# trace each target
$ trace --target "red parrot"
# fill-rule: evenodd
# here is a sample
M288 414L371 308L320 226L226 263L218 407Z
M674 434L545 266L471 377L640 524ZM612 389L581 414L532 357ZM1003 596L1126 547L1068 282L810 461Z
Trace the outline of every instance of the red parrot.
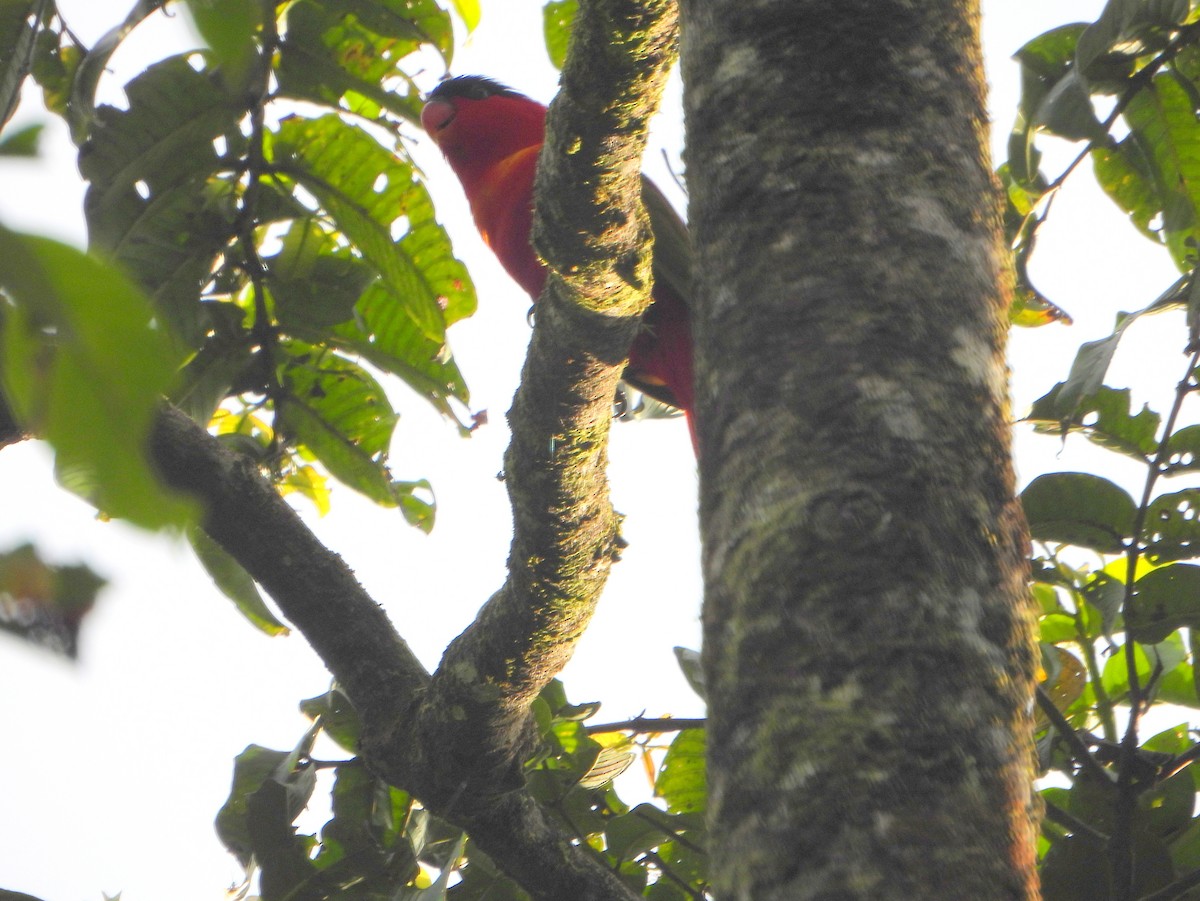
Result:
M547 276L530 243L537 159L544 140L545 106L490 79L477 76L461 76L442 82L429 95L421 113L422 126L442 151L463 186L480 234L513 279L536 301ZM692 345L689 314L685 300L691 274L692 252L686 225L653 183L643 177L643 196L655 237L653 302L644 317L642 328L632 344L624 379L646 395L685 411L695 446L692 414L694 393Z

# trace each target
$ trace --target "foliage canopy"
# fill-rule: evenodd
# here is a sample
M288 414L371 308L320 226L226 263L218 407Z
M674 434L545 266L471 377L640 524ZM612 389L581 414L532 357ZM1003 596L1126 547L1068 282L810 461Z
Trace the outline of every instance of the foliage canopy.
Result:
M61 481L108 513L151 528L185 525L201 561L253 625L272 633L284 630L239 562L194 527L190 505L161 492L142 451L163 396L257 464L281 492L299 494L324 511L332 477L428 531L435 520L430 484L396 480L387 467L397 415L380 382L396 378L465 432L468 389L446 343L446 328L475 311L475 289L441 225L407 144L421 108L416 72L433 57L449 67L455 42L451 13L432 0L191 1L187 4L210 49L158 61L126 85L126 110L94 103L106 62L129 32L166 3L144 0L92 48L80 46L50 0L0 2L0 112L10 117L27 78L37 81L48 109L69 123L87 182L88 253L39 237L0 230L3 393L22 428L54 444ZM1047 899L1200 898L1200 821L1194 816L1200 749L1186 721L1200 705L1196 628L1200 626L1200 427L1190 418L1200 377L1200 15L1188 0L1110 0L1096 22L1064 24L1019 49L1023 92L1000 177L1016 277L1012 320L1027 327L1069 318L1033 285L1027 266L1057 191L1090 163L1097 181L1139 232L1162 246L1181 274L1166 292L1117 322L1110 337L1081 346L1068 376L1034 404L1026 422L1050 436L1075 435L1143 467L1137 496L1095 473L1055 472L1034 478L1021 496L1035 543L1033 571L1045 671L1036 739L1047 815L1041 842L1043 886ZM314 724L291 751L249 746L235 762L233 790L217 818L218 833L268 898L525 898L469 838L366 770L356 759L361 723L337 686L300 704ZM640 720L603 727L554 682L532 706L539 742L523 773L534 796L635 891L658 901L706 897L703 724ZM27 547L0 557L3 628L66 648L100 584L86 569L54 571ZM1186 309L1178 387L1167 409L1134 408L1129 388L1105 383L1114 350L1142 315ZM313 794L319 768L332 769L332 816L317 835L298 834L293 823ZM662 805L627 805L614 792L611 779L641 755ZM546 3L547 52L561 65L576 5L568 0ZM1044 173L1038 142L1045 134L1077 144L1080 154L1063 172ZM1147 738L1139 723L1150 708L1166 703L1181 706L1180 725ZM34 153L37 127L0 136L0 153ZM352 757L319 764L309 754L322 731ZM455 0L453 10L468 31L480 17L475 0ZM681 653L681 665L695 678L695 655Z

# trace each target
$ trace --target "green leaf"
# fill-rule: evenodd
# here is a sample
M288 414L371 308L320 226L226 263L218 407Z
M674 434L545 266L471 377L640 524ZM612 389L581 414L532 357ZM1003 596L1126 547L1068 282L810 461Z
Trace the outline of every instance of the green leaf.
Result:
M446 234L433 219L432 206L424 187L414 180L413 168L395 158L363 131L348 125L333 115L314 120L292 118L283 122L269 143L272 161L312 192L342 232L376 270L395 299L429 339L443 342L445 325L473 312L476 302L462 265L454 260ZM403 229L403 236L395 240L392 231Z
M21 420L54 446L61 484L89 499L105 512L153 529L181 523L188 517L191 505L165 491L148 466L145 447L159 403L176 369L167 334L154 325L152 312L138 290L112 268L72 248L47 239L20 235L0 229L0 284L14 301L3 327L3 373L6 397L14 404Z
M398 417L377 381L353 361L290 341L284 348L290 354L281 374L281 384L287 395L278 400L277 414L281 431L310 449L336 478L384 506L398 506L400 499L386 464L386 454Z
M398 896L400 901L444 901L448 896L450 878L457 872L462 857L466 842L466 834L462 833L457 840L447 866L442 867L438 876L429 887L418 889L406 889Z
M358 752L361 735L361 722L356 711L346 694L336 685L326 693L300 702L300 709L306 716L315 721L319 716L321 729L334 741L345 750L352 753Z
M1144 693L1152 677L1161 677L1187 661L1187 653L1178 632L1170 634L1163 642L1151 645L1128 643L1121 646L1105 663L1102 671L1101 682L1110 697L1118 702L1129 693L1128 671L1126 655L1130 647L1135 648L1134 659L1140 684Z
M1200 470L1200 425L1191 425L1178 430L1169 437L1167 444L1167 453L1163 468L1164 475L1172 475Z
M39 26L48 7L53 8L49 0L1 0L0 5L0 128L8 122L19 101L22 86L32 67Z
M1189 872L1200 868L1200 819L1192 819L1188 828L1171 843L1171 856L1176 870L1180 872Z
M672 742L663 761L655 785L655 794L666 800L670 813L692 813L704 811L707 801L707 794L705 768L705 754L706 738L704 729L682 730Z
M1076 629L1074 617L1064 613L1042 615L1039 619L1039 636L1041 641L1051 645L1063 642L1073 641L1076 637Z
M1084 586L1082 597L1088 606L1084 608L1084 613L1089 607L1101 613L1098 633L1094 628L1088 628L1089 637L1111 636L1124 602L1125 590L1125 582L1104 571L1099 571L1094 574ZM1096 626L1094 619L1090 618L1089 627Z
M1158 782L1138 797L1138 814L1135 821L1139 827L1162 839L1171 840L1185 831L1191 820L1196 797L1196 785L1190 773L1184 772ZM1141 750L1174 755L1184 753L1190 746L1186 726L1179 726L1160 734L1145 743Z
M470 395L461 373L443 342L427 338L381 283L375 283L367 288L356 304L354 318L335 327L330 334L330 341L336 346L354 353L386 372L396 375L443 414L453 417L455 413L447 401L452 398L466 404Z
M227 849L245 866L249 865L253 850L247 822L249 799L288 757L288 752L270 749L251 744L235 758L233 782L229 796L217 814L215 825L218 836Z
M1062 401L1068 383L1059 383L1040 399L1034 402L1027 420L1035 425L1035 431L1055 433L1080 432L1096 444L1133 457L1144 462L1154 455L1158 447L1157 434L1161 418L1146 405L1135 415L1130 414L1130 389L1115 389L1105 386L1073 403Z
M1083 343L1077 352L1066 381L1062 385L1054 400L1059 422L1073 420L1083 399L1098 394L1103 386L1103 380L1124 331L1133 320L1133 316L1126 316L1108 338Z
M1057 840L1046 854L1041 867L1042 898L1046 901L1105 901L1113 897L1108 859L1103 844L1087 835L1069 835Z
M1107 133L1096 117L1087 85L1076 70L1071 70L1046 93L1034 114L1033 125L1068 140L1102 140Z
M1054 473L1038 477L1026 487L1021 496L1032 537L1036 540L1067 543L1107 553L1119 553L1125 549L1125 543L1132 535L1136 506L1127 492L1105 479L1086 473Z
M678 664L685 678L690 686L702 700L706 698L706 688L700 652L676 645L673 649Z
M284 774L277 770L248 798L246 822L255 859L260 868L259 879L262 898L317 898L300 890L312 881L317 871L310 858L311 840L298 836L293 821L306 804L315 781L315 769L308 767Z
M578 0L548 0L543 7L543 25L546 48L551 62L560 71L564 65L570 37L578 10Z
M38 156L40 136L45 126L41 123L35 123L5 136L0 142L0 156L17 157L34 157Z
M286 328L293 326L310 330L309 334L351 319L354 307L364 289L376 277L370 268L344 251L340 251L335 240L312 219L294 220L282 239L280 253L266 259L276 316L280 324Z
M1156 222L1163 208L1163 200L1155 181L1155 166L1142 142L1134 135L1113 144L1099 144L1092 148L1090 155L1096 180L1118 207L1126 213L1134 226L1146 237L1156 242L1160 241L1160 224Z
M530 896L501 872L489 858L473 844L468 843L468 864L458 872L462 880L455 888L455 901L530 901ZM396 901L412 901L402 894L397 897Z
M245 386L247 375L258 361L264 360L256 353L252 336L240 330L232 334L218 327L213 334L182 370L175 387L170 394L170 400L200 424L207 425L220 404L228 396L235 382ZM204 306L223 308L222 312L231 310L239 319L245 313L233 304L223 303L217 304L211 303ZM265 377L258 380L257 387L265 382ZM215 313L209 319L220 317L220 313Z
M403 66L404 60L424 44L435 44L448 60L453 45L449 15L430 0L417 0L405 4L344 1L331 3L302 0L287 9L287 29L281 44L277 74L281 94L337 107L341 106L375 119L377 111L364 108L364 98L379 110L387 110L418 125L421 100L416 88Z
M702 844L694 840L680 840L665 843L658 848L658 853L674 875L694 888L688 898L694 898L702 888L711 882L707 857Z
M258 50L254 35L263 24L263 4L258 0L186 0L186 6L199 32L213 52L215 59L226 75L227 82L232 85L242 85Z
M1200 582L1200 567L1178 564L1154 569L1136 582L1133 603L1125 612L1126 631L1136 640L1145 644L1157 644L1181 626L1200 626Z
M1136 93L1124 110L1124 117L1134 137L1141 145L1151 165L1161 220L1159 239L1167 245L1181 271L1192 269L1197 255L1196 244L1199 235L1197 209L1200 204L1200 129L1195 118L1191 96L1180 83L1181 74L1162 73L1155 77L1151 84Z
M199 560L217 587L237 608L247 620L268 635L288 634L288 628L275 617L264 601L253 579L238 562L197 526L191 526L187 531L188 538Z
M605 832L608 853L618 861L633 860L639 855L656 847L672 836L675 829L670 816L651 804L642 803L623 815L610 820Z
M476 28L481 18L481 13L479 0L451 0L453 7L463 22L467 32L469 34Z
M380 785L363 765L346 765L335 768L335 781L331 796L333 817L321 828L321 851L314 861L318 869L325 871L327 880L334 878L343 886L354 882L361 888L365 882L379 875L386 862L376 825L378 803L390 803L387 792L379 792ZM410 876L415 874L415 859L410 862Z
M697 896L664 878L660 879L646 888L643 897L649 901L689 901Z
M198 345L208 329L199 301L201 288L211 277L214 260L233 236L236 215L234 174L217 177L225 166L213 142L222 139L232 151L245 142L237 126L241 114L213 77L195 71L184 57L174 57L150 67L126 87L130 108L125 112L105 105L96 111L96 129L80 153L80 171L90 183L85 200L91 248L119 262L149 294L159 310L190 347Z
M1125 612L1126 631L1137 641L1147 644L1156 644L1166 639L1170 633L1183 626L1200 626L1200 567L1182 564L1176 564L1155 569L1137 581L1134 588L1133 603Z
M1074 61L1076 47L1080 36L1088 26L1086 23L1071 23L1059 26L1036 37L1024 44L1013 56L1022 66L1048 81L1056 81L1065 74ZM1029 111L1036 107L1029 107Z
M1197 696L1193 666L1185 660L1176 664L1173 668L1162 673L1159 679L1157 697L1163 702L1200 710L1200 700Z
M1200 489L1189 489L1177 493L1162 495L1154 499L1148 507L1145 519L1146 557L1155 565L1200 556L1200 522L1197 517L1200 512Z
M165 4L166 0L137 0L123 22L111 29L97 40L79 63L71 87L70 101L66 110L73 139L80 145L92 132L96 111L95 104L96 90L100 79L121 42L145 19Z
M1109 0L1098 19L1079 38L1076 53L1076 62L1079 69L1090 76L1104 56L1118 51L1134 55L1165 46L1166 36L1186 19L1189 5L1187 0ZM1156 29L1164 32L1160 40L1154 40L1153 33Z
M1013 57L1020 62L1021 95L1016 118L1008 143L1009 153L1008 165L1015 180L1023 185L1032 185L1038 180L1040 155L1034 143L1036 113L1050 90L1069 71L1078 38L1086 26L1082 23L1061 26L1026 43Z

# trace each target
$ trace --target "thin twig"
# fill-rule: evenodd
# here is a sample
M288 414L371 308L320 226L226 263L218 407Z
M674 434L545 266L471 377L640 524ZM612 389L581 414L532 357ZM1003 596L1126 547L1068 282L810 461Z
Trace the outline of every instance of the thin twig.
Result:
M1072 814L1050 801L1045 801L1046 818L1068 829L1072 834L1088 838L1097 842L1103 847L1109 842L1109 837L1095 829Z
M587 735L621 732L631 732L643 734L661 733L701 728L705 728L706 718L675 718L671 717L651 718L638 716L628 720L606 724L601 724L584 727Z
M1083 768L1088 770L1106 784L1113 781L1112 773L1098 762L1087 745L1057 707L1050 694L1039 684L1036 688L1036 698L1039 706L1071 747L1075 754L1075 758Z
M661 856L652 851L648 851L643 854L643 859L651 861L664 877L677 885L695 901L705 901L706 897L703 890L696 890L686 881L675 874Z
M1157 892L1142 897L1139 901L1174 901L1182 896L1191 889L1200 886L1200 868L1170 884Z
M701 846L687 838L684 834L664 823L658 821L644 810L635 808L630 812L640 819L656 828L671 840L699 854L705 854L706 850Z
M259 81L249 112L251 128L246 159L244 164L247 180L246 188L242 195L236 228L243 254L240 265L250 278L253 288L255 317L252 332L261 352L267 359L266 372L274 372L273 347L275 337L266 303L265 267L258 253L254 234L261 183L268 170L265 158L265 110L270 91L271 63L280 39L273 8L263 18L261 53L257 60ZM268 383L265 387L269 395L274 395L274 386Z

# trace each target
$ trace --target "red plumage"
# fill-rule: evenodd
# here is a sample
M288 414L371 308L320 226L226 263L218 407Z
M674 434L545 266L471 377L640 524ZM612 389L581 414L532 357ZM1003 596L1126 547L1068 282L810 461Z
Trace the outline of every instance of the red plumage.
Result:
M536 163L544 138L545 106L486 78L464 75L441 83L429 96L421 115L422 125L443 152L462 185L480 233L511 277L536 301L545 282L545 271L530 244ZM624 379L647 395L685 411L692 428L693 374L690 322L684 295L689 288L691 252L685 225L653 183L643 179L643 192L655 237L655 279L652 304L631 347Z

